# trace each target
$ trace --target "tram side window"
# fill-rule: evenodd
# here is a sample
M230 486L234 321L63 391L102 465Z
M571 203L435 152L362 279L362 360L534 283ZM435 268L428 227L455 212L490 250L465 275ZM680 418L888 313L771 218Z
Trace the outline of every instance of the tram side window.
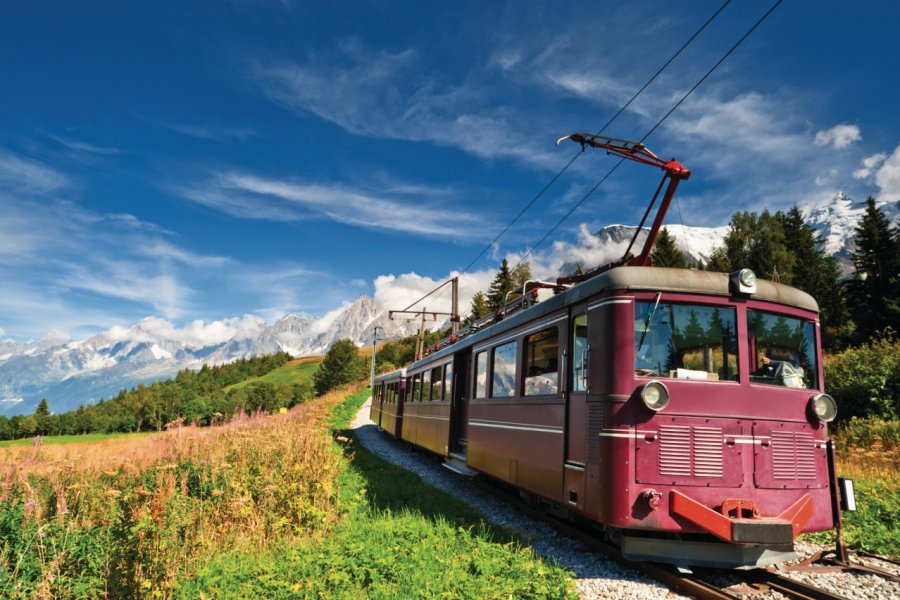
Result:
M445 400L452 400L452 389L453 371L453 367L452 363L445 365L444 375L443 398Z
M412 395L410 399L413 402L418 402L421 398L421 374L417 374L413 376L413 384Z
M432 369L431 374L431 381L432 385L431 396L431 401L438 401L442 399L442 367L439 366Z
M750 382L797 388L818 389L818 370L815 328L814 323L802 319L752 310L747 311L751 367Z
M476 359L476 368L475 391L474 398L487 398L487 352L484 351L477 354Z
M422 401L426 401L430 400L431 387L430 382L430 371L424 371L420 376L422 377L421 390L421 396L418 398Z
M557 327L552 328L530 335L526 338L525 347L526 354L524 386L524 395L528 396L537 395L557 395L559 382L558 362L559 344L559 333Z
M635 303L634 341L635 356L634 375L699 380L738 380L738 369L735 309L723 306L664 303L651 301Z
M491 397L511 397L515 395L517 343L514 341L495 347L493 353Z
M572 352L571 375L571 391L586 391L588 380L588 339L587 314L581 314L576 316L572 323Z

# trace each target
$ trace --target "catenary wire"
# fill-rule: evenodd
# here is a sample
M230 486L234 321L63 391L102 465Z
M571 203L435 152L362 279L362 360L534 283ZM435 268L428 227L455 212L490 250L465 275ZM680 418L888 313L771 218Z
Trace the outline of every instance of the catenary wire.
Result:
M656 72L597 132L596 136L602 134L646 89L694 40L728 5L732 0L726 0L703 24ZM466 273L495 244L543 195L569 168L580 156L582 152L576 152L573 156L540 191L504 228L501 232L497 234L465 268L461 270L460 274Z
M738 40L691 88L639 141L642 143L694 92L746 39L784 0L777 0L762 17L757 20ZM547 232L537 243L530 247L519 261L516 266L526 260L533 252L538 247L551 235L556 231L569 216L592 195L601 184L624 162L624 158L617 163Z

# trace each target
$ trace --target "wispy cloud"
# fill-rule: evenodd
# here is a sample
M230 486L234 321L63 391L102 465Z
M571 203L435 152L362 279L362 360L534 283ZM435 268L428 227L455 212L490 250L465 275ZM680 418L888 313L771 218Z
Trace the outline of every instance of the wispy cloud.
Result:
M421 235L436 235L455 238L469 238L477 234L475 228L467 226L475 223L476 219L474 215L450 207L443 198L448 192L444 189L431 190L421 185L388 184L386 192L351 187L344 184L320 184L268 178L244 173L227 172L217 174L202 186L192 186L181 191L190 200L240 218L288 221L323 219L363 228L396 231Z
M532 131L541 119L540 113L522 121L498 95L500 88L483 83L480 78L489 78L487 72L477 73L460 82L447 81L442 73L429 70L415 50L406 50L401 52L369 51L356 42L346 42L338 56L313 58L306 62L285 62L278 64L256 64L251 73L264 93L277 102L301 114L310 114L335 124L352 134L373 137L427 142L459 149L485 159L508 158L540 166L554 166L559 162L558 155L553 154L549 134L547 144L538 146L519 124L528 122Z
M162 121L155 121L156 124L181 134L196 138L220 142L232 140L236 140L243 142L258 136L258 132L252 128L248 127L239 127L210 124L197 124Z
M858 126L850 124L839 124L829 129L818 131L815 136L815 144L818 146L829 146L835 149L842 150L848 148L854 143L860 141L862 138L860 130Z
M47 134L50 138L73 151L99 155L115 155L121 152L118 148L101 146L75 139L52 134Z
M55 192L69 184L68 178L60 172L41 162L12 153L0 148L0 189L10 192L32 194L46 194Z

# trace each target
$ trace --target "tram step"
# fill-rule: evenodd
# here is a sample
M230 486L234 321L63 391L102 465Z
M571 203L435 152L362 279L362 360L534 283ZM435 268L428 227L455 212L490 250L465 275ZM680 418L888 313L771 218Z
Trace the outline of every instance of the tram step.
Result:
M455 453L450 455L450 458L444 460L443 466L456 473L468 477L473 477L477 475L477 472L471 469L466 465L465 458L460 460Z

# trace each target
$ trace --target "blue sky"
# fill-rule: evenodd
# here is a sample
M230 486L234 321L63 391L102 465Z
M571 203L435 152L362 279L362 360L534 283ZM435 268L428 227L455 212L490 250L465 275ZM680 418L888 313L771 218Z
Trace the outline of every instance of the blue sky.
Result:
M555 139L575 131L597 131L719 6L718 2L452 2L203 1L6 3L0 13L0 339L23 341L57 331L78 338L154 315L177 328L252 314L270 321L288 312L322 315L367 292L394 308L466 266L578 150L574 144L555 147ZM646 142L658 155L677 157L695 173L679 190L679 207L686 225L723 226L735 209L776 209L829 199L840 189L860 200L871 193L888 202L900 199L900 117L897 110L900 3L844 3L785 2ZM605 133L638 140L772 4L735 0ZM537 270L546 274L584 246L586 233L612 223L636 224L661 175L646 167L626 163L533 254ZM516 257L537 242L612 165L612 158L587 152L478 263L464 281L468 293L489 281L502 256Z

